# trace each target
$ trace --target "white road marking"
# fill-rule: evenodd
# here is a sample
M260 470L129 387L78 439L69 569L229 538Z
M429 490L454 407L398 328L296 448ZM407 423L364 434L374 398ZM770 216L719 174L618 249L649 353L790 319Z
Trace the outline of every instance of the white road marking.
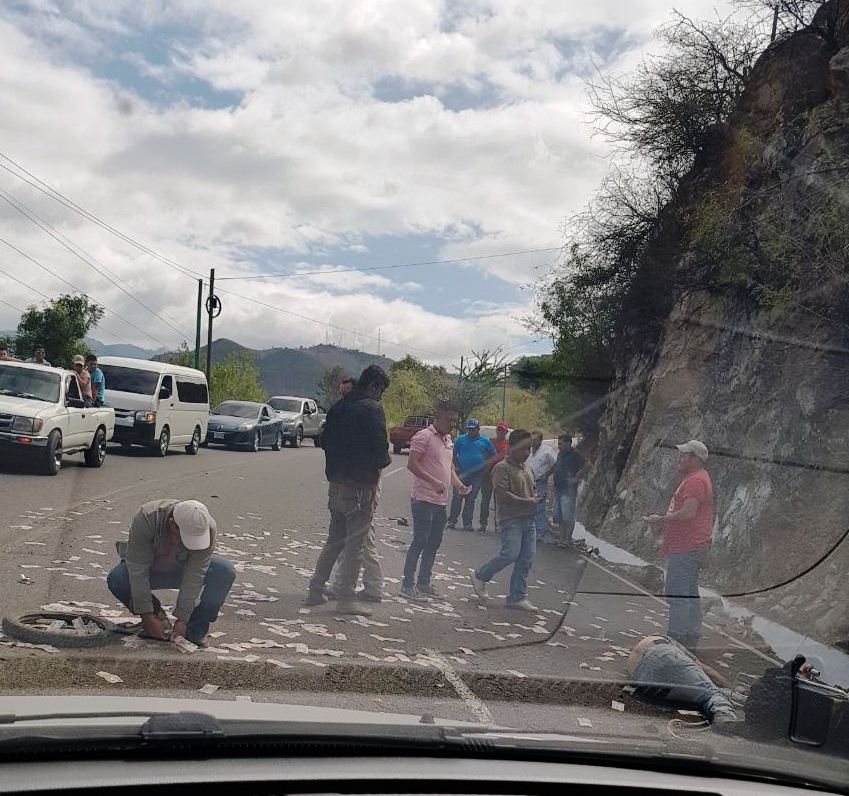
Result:
M483 724L490 724L494 723L492 715L487 707L468 686L457 673L443 655L438 650L425 648L425 652L428 658L454 689L478 721Z
M389 477L401 471L406 470L407 470L407 466L401 466L390 471L383 476L384 479Z

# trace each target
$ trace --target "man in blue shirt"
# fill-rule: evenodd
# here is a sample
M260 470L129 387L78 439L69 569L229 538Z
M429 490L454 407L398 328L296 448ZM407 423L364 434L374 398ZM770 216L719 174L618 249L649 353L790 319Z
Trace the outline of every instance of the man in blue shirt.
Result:
M100 368L99 370L97 356L91 353L86 356L85 365L90 374L93 405L96 407L100 407L104 405L105 397L105 376Z
M467 432L456 439L454 443L454 455L456 471L462 483L471 489L465 499L456 488L454 491L447 526L454 530L462 508L463 530L472 531L473 516L476 501L486 469L485 465L487 460L497 454L491 440L480 435L480 422L472 418L467 421L466 426Z

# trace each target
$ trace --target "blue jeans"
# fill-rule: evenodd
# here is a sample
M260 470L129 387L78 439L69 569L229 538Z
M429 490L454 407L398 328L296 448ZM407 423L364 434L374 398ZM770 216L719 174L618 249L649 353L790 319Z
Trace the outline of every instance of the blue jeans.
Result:
M546 511L546 498L537 501L534 519L537 540L543 538L547 532ZM546 496L548 489L548 479L543 480L537 480L534 485L536 494Z
M454 489L451 508L448 520L449 524L456 524L458 518L460 514L462 503L462 523L465 528L470 528L473 524L473 518L475 503L481 488L482 474L478 472L471 475L466 475L461 477L461 481L467 486L471 487L471 491L464 499L455 488Z
M712 682L699 664L676 645L669 642L660 642L647 648L633 672L632 681L638 688L639 695L653 701L666 702L696 708L710 720L718 709L733 710L733 705L723 691Z
M553 504L553 521L560 526L560 542L566 542L571 541L574 530L576 515L576 503L577 495L573 490L555 488Z
M199 603L194 609L187 623L186 634L187 641L196 642L203 639L209 631L209 625L217 619L220 608L226 599L236 575L233 565L224 559L213 555L206 573ZM128 569L125 562L121 561L107 576L107 585L112 594L130 610L134 613ZM150 589L179 589L182 581L182 568L173 571L163 572L150 571ZM162 609L158 599L153 595L154 614Z
M415 583L420 586L430 586L432 571L437 551L441 544L447 519L445 506L413 499L411 503L413 523L413 538L406 557L403 582L404 588L412 588ZM416 582L416 571L418 565L418 578Z
M535 526L532 516L500 520L501 548L499 553L476 572L476 576L485 582L489 581L500 571L513 564L513 570L510 581L507 603L517 602L527 597L527 578L535 560L536 542Z
M668 636L689 647L693 647L697 644L701 634L701 607L698 587L699 573L706 552L705 548L689 552L668 554L666 560L665 591L669 610L668 625Z

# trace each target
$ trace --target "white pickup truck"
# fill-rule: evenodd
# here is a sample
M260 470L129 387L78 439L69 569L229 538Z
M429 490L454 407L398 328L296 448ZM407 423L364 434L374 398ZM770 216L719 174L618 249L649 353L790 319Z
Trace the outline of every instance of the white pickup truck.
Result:
M39 469L43 474L56 475L61 470L63 454L83 452L86 466L100 468L106 458L106 443L113 438L115 421L114 409L107 407L86 407L82 399L79 384L74 373L63 369L8 361L0 361L0 461L15 461L25 454L35 457Z

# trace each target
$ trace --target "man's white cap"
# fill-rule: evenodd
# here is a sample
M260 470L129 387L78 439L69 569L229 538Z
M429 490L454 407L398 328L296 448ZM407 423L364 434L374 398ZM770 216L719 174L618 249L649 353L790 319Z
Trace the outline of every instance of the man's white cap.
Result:
M709 452L707 446L699 440L691 440L689 441L675 446L680 453L692 454L699 458L702 462L706 462L709 457Z
M210 546L211 540L210 531L211 517L207 508L203 503L195 500L186 500L175 504L173 511L173 518L178 526L182 543L189 550L205 550Z

